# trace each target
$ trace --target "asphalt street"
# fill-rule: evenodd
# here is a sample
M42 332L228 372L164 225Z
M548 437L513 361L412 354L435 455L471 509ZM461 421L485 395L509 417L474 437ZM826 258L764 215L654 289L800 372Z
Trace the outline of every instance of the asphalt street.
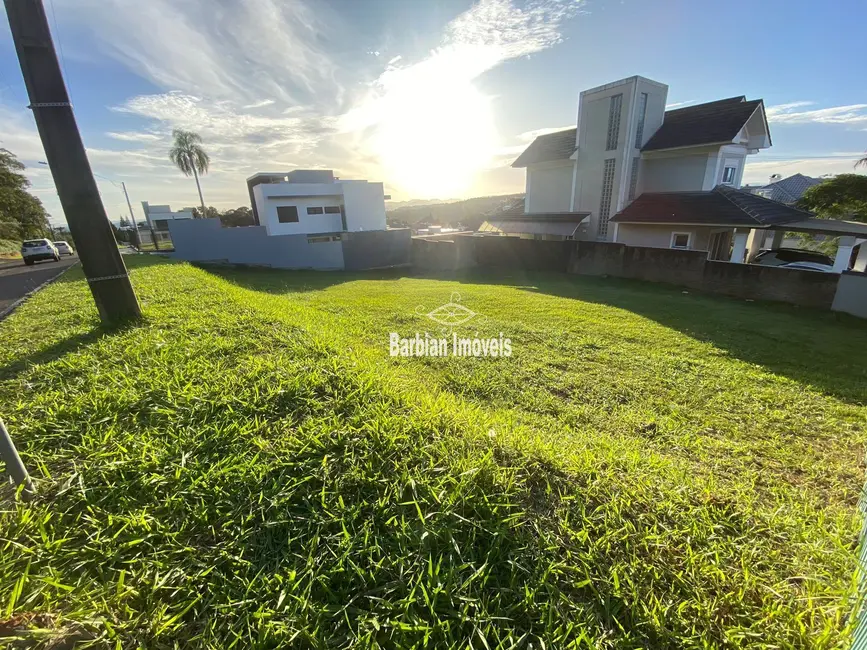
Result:
M37 262L31 266L27 266L20 260L0 261L0 315L16 301L40 285L78 262L78 256L63 256L60 262L47 261Z

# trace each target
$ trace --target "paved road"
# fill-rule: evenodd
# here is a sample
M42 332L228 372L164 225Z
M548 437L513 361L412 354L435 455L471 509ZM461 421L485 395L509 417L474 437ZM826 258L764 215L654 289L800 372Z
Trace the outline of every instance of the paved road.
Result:
M77 256L62 257L60 262L49 261L36 263L32 266L27 266L20 260L0 261L0 313L2 313L17 300L40 285L79 261Z

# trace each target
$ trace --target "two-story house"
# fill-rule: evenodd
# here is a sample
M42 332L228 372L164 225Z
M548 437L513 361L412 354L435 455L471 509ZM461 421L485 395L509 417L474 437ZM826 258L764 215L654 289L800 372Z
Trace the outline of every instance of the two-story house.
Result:
M685 248L709 251L712 258L743 261L748 249L757 249L766 233L750 234L770 226L809 218L809 214L739 190L747 156L772 146L763 101L737 97L665 111L668 86L636 75L580 93L577 127L537 137L512 165L526 168L525 222L562 222L570 218L582 227L574 229L574 238L619 242L637 246Z

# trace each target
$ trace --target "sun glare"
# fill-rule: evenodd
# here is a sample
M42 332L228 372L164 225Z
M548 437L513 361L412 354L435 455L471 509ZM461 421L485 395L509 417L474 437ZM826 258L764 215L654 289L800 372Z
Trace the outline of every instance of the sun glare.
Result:
M380 77L376 94L355 111L350 118L350 129L357 130L373 127L369 134L368 144L380 161L390 184L402 194L416 198L445 198L460 197L472 187L476 174L487 166L497 146L497 138L489 99L474 86L472 79L476 73L472 59L466 58L469 52L441 51L420 63L402 68L390 68Z

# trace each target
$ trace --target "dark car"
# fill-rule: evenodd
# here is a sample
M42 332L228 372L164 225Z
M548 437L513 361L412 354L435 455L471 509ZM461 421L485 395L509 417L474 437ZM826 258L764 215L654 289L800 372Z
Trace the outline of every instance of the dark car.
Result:
M833 266L834 260L829 256L819 252L809 250L790 248L776 248L778 249L763 250L758 253L753 261L754 264L774 266L780 266L791 263L798 262L807 262L826 265Z

